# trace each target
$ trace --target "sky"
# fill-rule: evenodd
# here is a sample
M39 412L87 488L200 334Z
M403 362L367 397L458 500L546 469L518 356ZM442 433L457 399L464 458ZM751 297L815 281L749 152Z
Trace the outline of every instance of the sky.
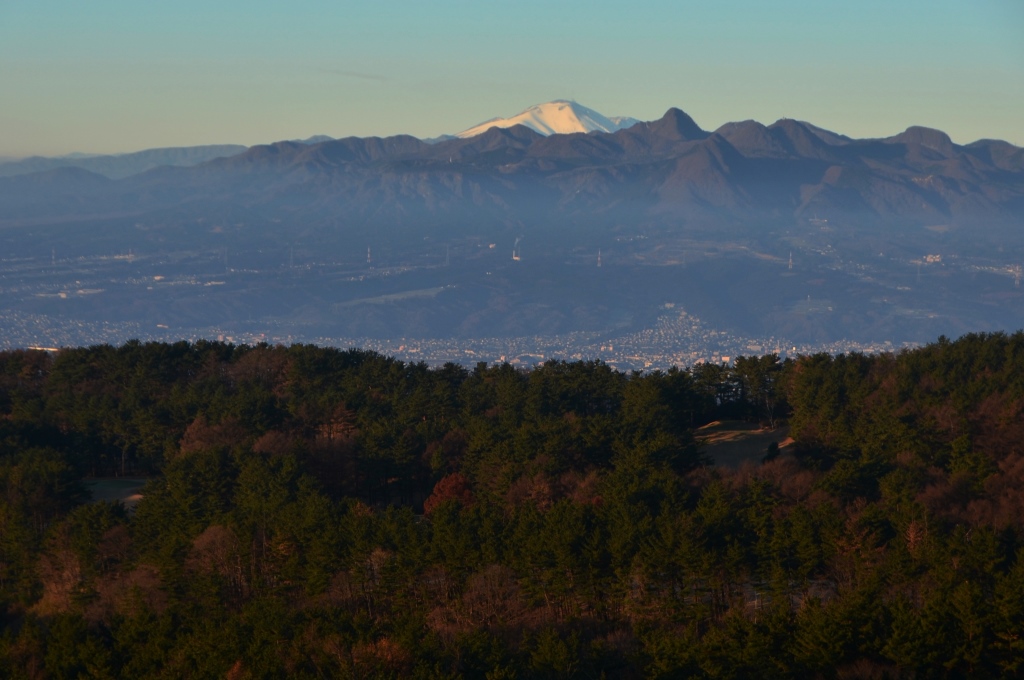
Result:
M682 108L708 131L730 121L753 119L766 123L788 116L855 137L884 137L916 124L943 129L958 143L996 137L1024 146L1024 0L765 0L672 1L481 0L277 1L0 0L0 157L121 152L159 147L227 143L248 145L325 134L333 137L405 134L426 137L458 132L489 118L512 116L531 105L560 98L573 99L607 116L622 115L653 121L671 107Z

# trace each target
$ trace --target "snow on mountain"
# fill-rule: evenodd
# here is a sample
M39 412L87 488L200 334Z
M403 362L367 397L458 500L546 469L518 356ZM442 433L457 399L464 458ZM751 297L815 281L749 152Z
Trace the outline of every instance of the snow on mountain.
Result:
M638 122L635 118L623 117L608 118L593 110L573 101L563 100L555 100L550 102L533 106L515 116L508 118L494 118L457 134L458 138L469 138L480 134L493 127L506 128L518 125L524 125L543 135L576 133L581 132L611 132L628 127Z
M314 135L304 139L293 139L288 141L306 145L313 145L334 140L334 138L327 135L320 134Z
M617 129L626 129L642 121L638 120L638 119L626 116L613 116L608 119L617 126Z

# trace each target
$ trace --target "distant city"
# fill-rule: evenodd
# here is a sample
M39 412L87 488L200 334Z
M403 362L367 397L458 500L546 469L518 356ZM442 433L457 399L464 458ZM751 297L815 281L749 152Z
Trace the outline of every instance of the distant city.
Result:
M609 317L599 329L516 333L475 333L431 333L345 333L336 319L372 320L374 314L401 320L419 310L429 316L440 310L438 298L479 287L480 277L453 285L447 249L441 253L446 265L375 266L370 263L295 264L295 253L285 252L285 264L226 266L223 254L203 252L154 255L132 253L61 258L56 256L0 259L0 349L38 348L47 350L101 344L120 345L130 340L166 342L212 340L236 344L302 344L370 350L408 362L439 366L450 362L470 367L482 362L528 367L550 360L579 361L599 360L622 371L656 371L705 363L729 363L739 356L776 354L782 358L819 353L882 353L915 347L938 336L879 340L829 337L818 342L784 333L756 334L736 330L737 313L725 314L726 323L711 321L687 304L687 285L676 286L683 294L623 323ZM888 279L884 300L894 299L896 317L907 327L937 315L921 310L909 295L919 289L923 270L935 282L985 280L993 290L1002 290L999 309L1020 297L1020 266L979 261L950 263L933 254L886 265L884 269L840 260L829 246L802 243L801 260L816 256L822 260L806 277L844 274L856 280ZM836 316L833 306L849 308L855 301L841 301L842 291L813 285L821 297L794 298L786 292L787 318L818 319ZM488 260L464 260L462 267L477 267L487 280L520 267L518 244L513 247L515 265L493 261L492 248L482 246ZM794 280L793 255L787 251L774 260L780 287ZM617 274L625 287L636 268ZM704 302L704 310L717 311L723 305ZM694 267L707 255L693 254ZM380 288L381 282L395 281L394 287ZM245 307L231 301L244 295Z
M579 361L599 360L620 371L651 371L687 367L705 362L729 363L739 356L776 354L783 358L822 352L833 354L855 352L870 353L889 352L917 345L909 342L896 345L890 342L868 343L841 341L818 344L793 344L780 337L752 338L714 329L676 305L669 303L654 327L613 337L608 334L578 332L562 335L501 338L455 339L327 337L294 333L283 327L261 332L250 329L228 328L147 328L136 322L106 322L74 321L54 317L6 311L0 312L0 326L6 330L0 341L0 349L32 348L54 351L60 348L101 344L120 345L130 340L167 342L213 340L236 344L312 344L343 349L358 348L372 351L408 362L439 366L450 362L470 367L480 363L508 363L514 366L529 367L550 360Z

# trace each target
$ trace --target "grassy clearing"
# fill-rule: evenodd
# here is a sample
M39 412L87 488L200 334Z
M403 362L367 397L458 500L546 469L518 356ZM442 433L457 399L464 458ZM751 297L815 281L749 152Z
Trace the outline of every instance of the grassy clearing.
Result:
M738 421L722 420L709 423L698 429L695 434L704 451L713 461L715 465L733 468L737 468L745 462L760 463L767 451L769 444L773 442L779 443L780 456L787 455L787 449L792 443L787 425L771 430L754 424Z
M119 478L108 478L89 480L85 480L85 486L91 493L94 502L102 502L121 501L128 507L132 506L142 497L140 491L149 480L145 478L132 478L123 477Z

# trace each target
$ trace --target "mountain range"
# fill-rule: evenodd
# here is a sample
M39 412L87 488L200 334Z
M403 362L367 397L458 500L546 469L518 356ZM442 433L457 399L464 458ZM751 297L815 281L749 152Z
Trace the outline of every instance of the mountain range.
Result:
M57 157L34 156L26 158L0 157L0 177L28 174L64 167L78 167L114 179L119 179L162 166L186 167L200 164L212 159L239 154L249 148L241 145L223 144L202 146L157 148L122 154L98 154L72 153ZM631 126L639 121L633 118L623 116L607 118L593 110L569 100L557 100L533 106L510 118L494 118L456 135L446 135L424 140L429 143L474 136L494 127L508 127L524 125L543 135L582 132L609 132ZM334 141L332 137L322 134L289 141L306 145Z
M201 146L158 148L123 154L90 155L86 154L72 154L60 157L46 157L36 156L20 159L0 160L0 177L29 174L67 167L81 168L114 179L120 179L162 166L188 166L197 165L216 158L231 156L245 151L248 147L240 145L223 144Z
M285 229L328 227L333 230L428 229L430 224L520 230L570 224L612 228L624 222L649 225L791 223L815 219L860 226L886 224L929 226L954 231L982 223L994 228L1024 223L1024 150L1002 141L984 140L957 146L941 131L914 126L890 138L857 140L796 120L783 119L768 126L752 121L729 123L712 132L701 129L686 113L673 108L658 120L608 132L542 135L526 125L496 126L481 133L430 144L410 136L350 138L311 143L285 142L251 147L238 154L210 159L187 167L162 166L116 180L82 166L107 162L107 157L76 159L74 164L0 180L0 225L123 216L164 220L169 210L190 222L213 213L239 215L232 222L247 222L246 214L285 225ZM231 148L199 147L192 157L225 154ZM149 165L155 152L141 152L138 161Z
M685 112L672 107L659 119L608 131L543 134L525 124L494 125L476 135L427 141L408 136L302 140L260 145L188 165L165 165L114 178L84 167L65 166L0 178L0 275L4 288L0 312L94 323L144 323L146 328L198 328L303 329L304 337L445 338L547 337L581 332L649 337L668 309L683 309L733 337L783 338L817 347L842 339L926 342L940 335L1024 327L1024 290L1019 287L1024 256L1024 149L994 139L956 145L944 132L915 126L889 138L859 139L787 118L768 125L746 120L705 131ZM601 121L570 101L532 108L527 118L549 132L565 121Z

